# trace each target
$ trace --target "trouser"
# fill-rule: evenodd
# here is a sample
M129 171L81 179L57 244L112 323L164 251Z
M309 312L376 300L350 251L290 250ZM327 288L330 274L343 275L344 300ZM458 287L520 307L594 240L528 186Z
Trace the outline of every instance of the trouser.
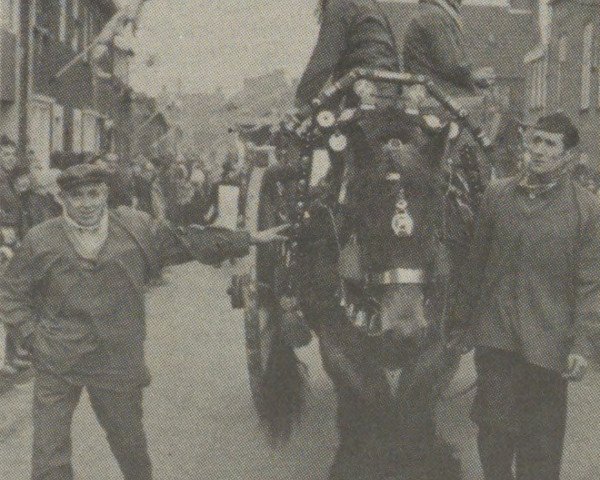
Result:
M473 410L472 418L479 425L478 447L485 480L559 480L567 413L567 383L560 374L528 363L517 354L489 348L478 348L475 358L478 376L478 388Z
M83 387L69 383L64 378L44 372L37 371L34 385L33 420L34 431L33 440L32 480L73 480L73 470L71 462L71 427L74 412L79 402ZM110 448L118 463L125 480L152 480L151 464L147 448L147 443L142 422L142 390L113 391L86 386L92 407L100 424L106 433Z

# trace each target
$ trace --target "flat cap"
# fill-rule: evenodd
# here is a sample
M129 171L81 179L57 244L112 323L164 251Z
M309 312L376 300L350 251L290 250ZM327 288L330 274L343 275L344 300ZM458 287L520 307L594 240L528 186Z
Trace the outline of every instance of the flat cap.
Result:
M58 184L62 190L69 190L79 186L84 185L103 183L107 183L109 179L110 175L109 171L103 166L95 164L80 164L71 166L61 172L57 179Z
M527 122L518 122L520 126L527 128L532 128L552 133L563 134L565 148L568 149L575 147L580 143L580 137L579 130L572 121L569 116L560 111L542 116L535 123Z

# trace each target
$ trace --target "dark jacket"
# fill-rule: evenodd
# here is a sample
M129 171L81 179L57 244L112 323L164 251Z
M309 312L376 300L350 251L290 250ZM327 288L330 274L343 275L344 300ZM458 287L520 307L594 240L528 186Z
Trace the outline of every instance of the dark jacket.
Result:
M484 197L474 241L470 280L471 302L477 345L518 352L530 363L552 370L561 371L566 368L566 359L569 352L591 356L593 339L598 339L600 328L600 204L595 196L568 178L563 178L559 185L536 196L530 196L514 177L490 186Z
M337 79L356 67L373 68L395 71L400 70L400 62L394 39L387 20L376 0L329 0L324 11L318 40L308 64L298 86L296 96L298 105L307 105L321 90L330 78Z
M18 194L15 190L13 186L11 177L0 167L0 227L5 227L14 228L18 233L22 226L22 205Z
M110 212L108 237L95 262L86 261L77 255L65 230L64 217L53 219L35 227L28 233L0 281L0 322L18 329L22 335L34 334L34 360L37 368L70 378L74 382L114 389L145 385L149 380L144 358L144 342L146 334L144 285L163 266L197 259L207 263L216 263L232 256L241 256L247 253L249 245L248 233L212 229L198 230L182 239L167 224L153 222L148 215L126 208Z
M472 72L472 64L467 52L462 23L458 11L444 0L420 0L418 13L410 22L404 41L403 57L405 70L410 73L428 75L451 95L473 94L475 89Z

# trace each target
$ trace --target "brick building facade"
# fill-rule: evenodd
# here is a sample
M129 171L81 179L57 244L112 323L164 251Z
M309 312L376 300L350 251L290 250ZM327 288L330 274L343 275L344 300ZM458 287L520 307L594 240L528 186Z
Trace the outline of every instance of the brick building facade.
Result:
M0 135L4 134L16 139L17 124L18 118L17 102L18 80L17 71L18 65L17 50L19 26L19 2L16 0L0 0Z
M2 102L0 126L2 132L16 139L18 131L19 94L23 89L18 87L22 48L19 43L29 41L29 67L27 147L48 163L53 152L96 152L109 149L127 156L130 148L128 125L130 92L127 86L130 50L112 45L102 67L110 75L106 78L96 75L87 55L61 76L55 75L72 59L86 50L96 36L117 11L117 4L112 0L37 0L30 2L32 6L29 39L18 29L21 0L0 0L4 8L13 12L12 29L3 26L0 36L0 98Z
M600 169L600 141L598 133L600 129L600 0L553 0L548 3L552 13L548 18L548 37L540 42L538 48L527 56L526 61L528 76L527 88L529 93L528 115L532 120L544 113L561 110L570 115L579 127L582 137L580 152L582 162L596 169Z

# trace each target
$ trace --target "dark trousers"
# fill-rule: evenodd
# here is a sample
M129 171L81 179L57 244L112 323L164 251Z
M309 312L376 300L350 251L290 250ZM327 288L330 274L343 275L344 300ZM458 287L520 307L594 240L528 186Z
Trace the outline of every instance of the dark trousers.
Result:
M71 428L73 415L79 402L83 387L69 383L61 377L43 372L37 372L34 385L33 422L34 429L33 442L32 480L73 480L73 470L71 462ZM93 409L101 426L105 430L110 447L119 465L125 480L152 480L151 464L147 448L147 444L142 422L142 390L112 391L91 387L86 387Z
M478 389L473 410L473 420L479 425L478 446L485 480L559 480L567 413L567 383L560 374L528 363L517 354L489 348L478 348L475 358L478 376Z

